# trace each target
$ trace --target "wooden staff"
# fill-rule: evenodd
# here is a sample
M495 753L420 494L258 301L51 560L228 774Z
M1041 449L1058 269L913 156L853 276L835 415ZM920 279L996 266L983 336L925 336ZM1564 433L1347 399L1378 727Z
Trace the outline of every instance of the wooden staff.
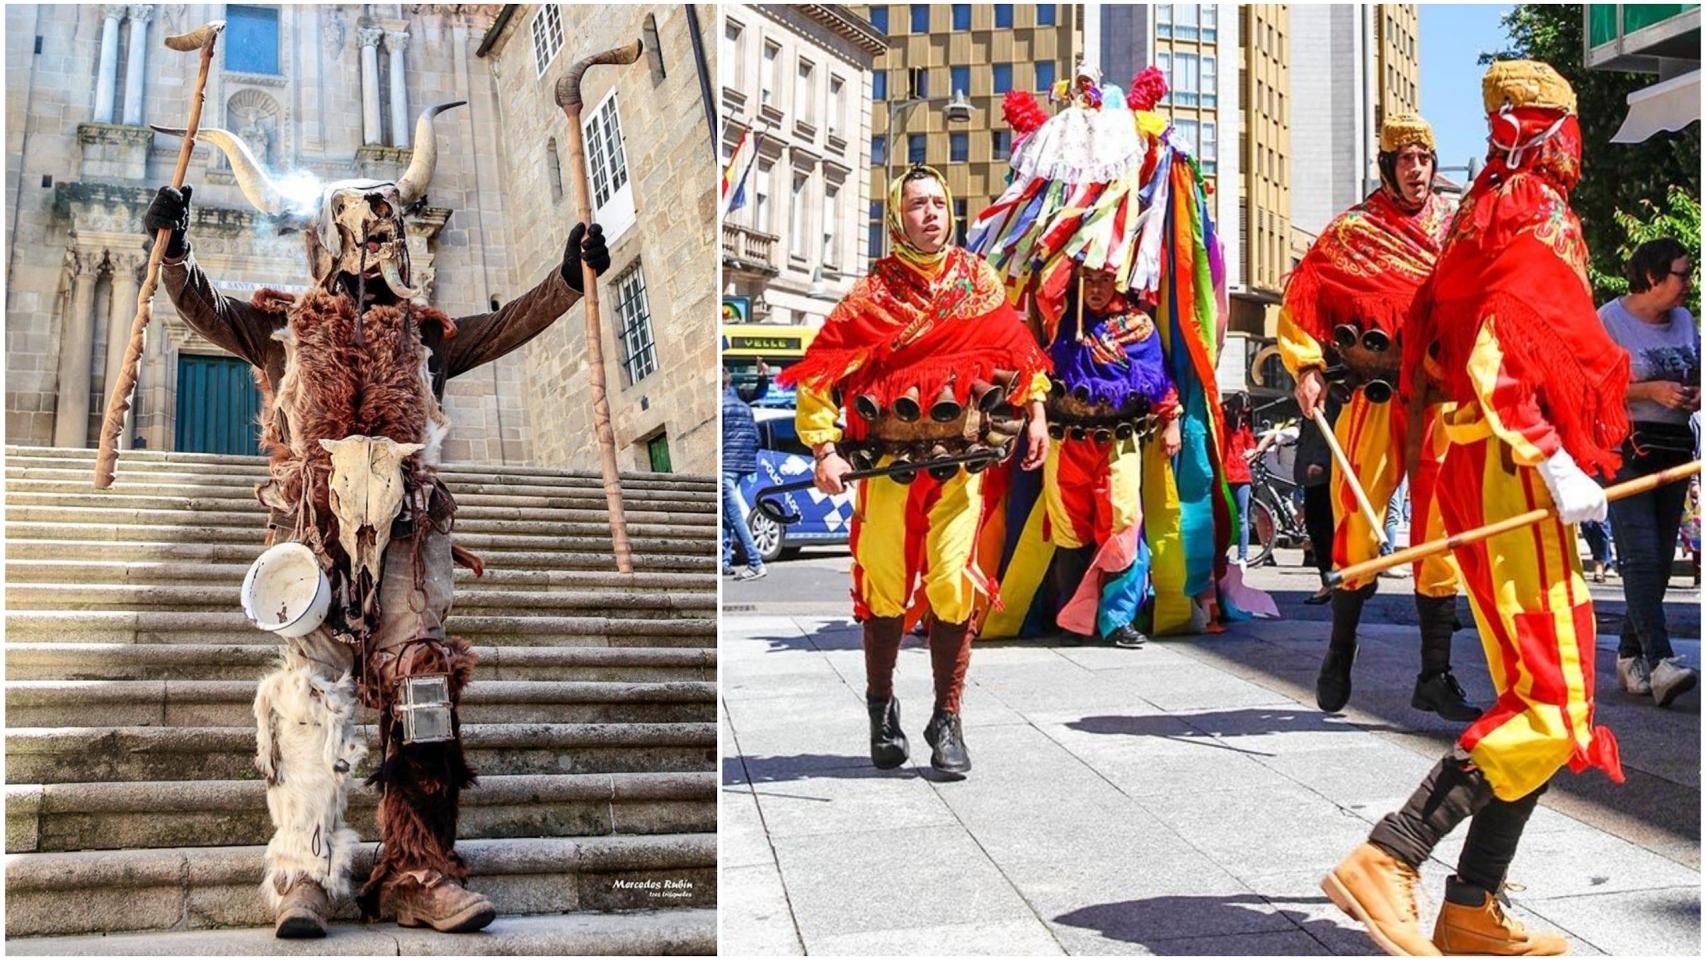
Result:
M1543 507L1441 539L1395 551L1388 555L1353 565L1341 571L1331 571L1326 576L1327 586L1336 587L1347 581L1364 579L1385 570L1410 563L1554 517L1557 513L1553 507ZM1666 484L1686 479L1701 470L1701 460L1691 462L1605 488L1607 501L1614 501L1650 491Z
M138 293L137 306L119 373L114 383L102 424L93 485L95 489L108 489L113 481L118 453L117 440L123 429L137 379L145 329L151 318L151 301L157 287L161 263L172 232L169 227L158 230L149 258L144 281ZM163 43L170 49L186 52L199 49L201 53L199 68L190 99L190 113L171 184L173 190L182 188L199 126L204 99L204 91L217 39L226 24L223 20L214 20L189 33L165 38Z
M592 384L595 427L599 440L604 486L610 519L614 554L620 573L632 573L632 553L627 531L605 376L597 281L593 268L582 260L586 339ZM568 148L570 165L577 188L577 215L589 229L593 221L581 117L582 107L581 80L587 69L598 64L633 64L643 51L643 42L637 39L632 44L598 53L574 63L556 84L555 99L568 117Z
M1312 419L1319 428L1334 459L1346 478L1361 511L1370 524L1378 543L1384 546L1388 542L1385 536L1383 518L1376 514L1346 455L1340 446L1331 425L1327 420L1321 408L1318 404L1312 414Z

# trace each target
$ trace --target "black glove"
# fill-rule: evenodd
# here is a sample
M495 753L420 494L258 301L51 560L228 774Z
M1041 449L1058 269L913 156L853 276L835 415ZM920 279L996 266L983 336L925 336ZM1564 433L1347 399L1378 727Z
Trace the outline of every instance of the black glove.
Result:
M168 229L172 231L165 253L168 258L179 259L188 252L186 234L189 223L190 202L193 188L186 184L179 191L169 187L162 187L143 216L144 231L151 241L161 229ZM145 244L145 249L149 249L152 244Z
M603 237L602 227L595 223L589 228L578 222L571 231L565 248L561 271L563 278L577 292L584 293L582 281L582 262L591 265L595 276L600 275L607 270L610 264L610 256Z

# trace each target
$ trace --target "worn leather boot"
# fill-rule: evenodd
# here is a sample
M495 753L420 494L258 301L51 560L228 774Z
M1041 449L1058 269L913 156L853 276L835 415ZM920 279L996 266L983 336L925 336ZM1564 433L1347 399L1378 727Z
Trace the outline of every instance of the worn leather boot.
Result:
M1111 642L1114 646L1127 649L1139 649L1146 643L1148 638L1140 631L1132 625L1127 624L1121 626L1108 634L1106 639Z
M1441 951L1420 932L1415 888L1420 879L1417 870L1371 843L1365 842L1357 847L1322 880L1321 888L1344 913L1363 925L1373 941L1390 956L1440 955Z
M408 927L430 926L440 932L469 932L479 930L490 924L496 917L495 907L487 897L469 890L451 878L439 875L426 884L410 882L399 884L390 897L398 925Z
M1357 651L1356 632L1365 600L1374 591L1367 587L1354 591L1341 589L1334 592L1332 599L1332 630L1327 651L1322 662L1317 680L1317 706L1324 712L1333 713L1340 711L1347 705L1351 695L1351 675Z
M878 699L867 695L867 705L870 724L870 753L873 764L880 769L891 769L901 766L909 759L909 744L901 726L898 703L896 698Z
M1505 913L1500 898L1480 888L1452 877L1447 880L1446 896L1435 924L1432 942L1445 955L1537 956L1564 955L1567 951L1566 941L1556 934L1527 930L1523 924Z
M932 748L931 767L960 780L972 768L964 741L961 719L958 713L937 709L925 731L925 738Z
M1456 614L1456 597L1432 597L1417 593L1415 599L1421 637L1421 653L1422 671L1418 675L1412 696L1412 708L1433 712L1452 722L1469 723L1481 717L1482 709L1469 702L1461 686L1451 672L1450 666L1452 634L1461 626Z
M326 921L330 911L328 897L321 885L310 879L302 878L283 894L276 913L275 937L282 939L300 939L324 937L326 933Z

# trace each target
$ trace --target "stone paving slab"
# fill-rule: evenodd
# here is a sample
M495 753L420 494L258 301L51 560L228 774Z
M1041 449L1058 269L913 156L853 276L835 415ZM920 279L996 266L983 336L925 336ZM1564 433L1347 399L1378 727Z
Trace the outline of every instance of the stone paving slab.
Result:
M927 651L913 638L902 649L896 683L913 763L881 772L868 765L859 629L843 617L729 617L724 624L723 949L745 954L1021 954L1276 955L1367 954L1372 944L1318 889L1320 876L1404 798L1455 734L1454 726L1407 706L1416 658L1413 628L1372 624L1357 666L1357 695L1343 716L1323 716L1313 705L1313 680L1326 630L1325 623L1242 624L1222 637L1154 641L1139 651L1002 641L975 648L963 709L974 770L961 782L931 772L922 735L932 693ZM1671 803L1670 815L1698 815L1698 703L1691 696L1669 713L1634 702L1602 707L1623 738L1631 783L1584 790L1601 775L1562 776L1535 813L1513 871L1514 916L1567 937L1573 953L1700 954L1698 833L1680 835L1642 801L1650 793ZM1431 923L1467 826L1447 837L1424 868L1424 923ZM1491 698L1477 643L1467 630L1456 637L1459 672L1472 697ZM1615 638L1600 638L1601 660L1615 652Z

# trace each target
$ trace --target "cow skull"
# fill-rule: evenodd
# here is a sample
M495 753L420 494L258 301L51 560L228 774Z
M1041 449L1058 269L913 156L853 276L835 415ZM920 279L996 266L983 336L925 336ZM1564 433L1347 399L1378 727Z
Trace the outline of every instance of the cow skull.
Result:
M338 539L349 559L352 582L359 581L362 570L369 573L369 584L377 584L383 568L383 556L390 537L392 523L401 511L404 494L402 464L404 459L422 450L425 445L418 443L400 444L389 438L355 435L336 441L321 439L320 444L331 456L332 467L329 482L329 503L338 521Z

